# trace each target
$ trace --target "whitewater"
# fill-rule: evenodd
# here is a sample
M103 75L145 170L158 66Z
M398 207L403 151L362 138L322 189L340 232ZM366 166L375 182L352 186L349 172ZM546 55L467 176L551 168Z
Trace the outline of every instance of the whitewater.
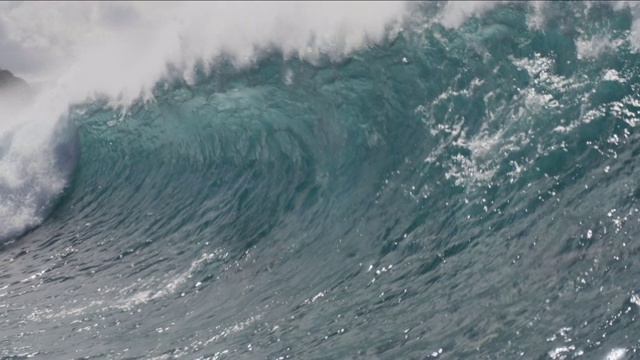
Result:
M639 356L640 272L640 169L637 164L640 117L640 7L635 2L495 2L156 2L0 3L0 67L18 77L0 86L0 359L633 359Z

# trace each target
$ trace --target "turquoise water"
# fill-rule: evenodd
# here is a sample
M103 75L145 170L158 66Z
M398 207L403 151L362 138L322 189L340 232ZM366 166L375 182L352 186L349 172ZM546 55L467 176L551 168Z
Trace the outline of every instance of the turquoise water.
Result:
M0 256L0 353L3 359L41 358L46 359L515 359L634 359L640 339L636 319L640 304L638 275L640 171L635 163L640 109L638 55L633 42L633 9L610 4L550 3L541 12L524 3L498 5L452 29L434 21L440 4L416 5L416 15L395 38L361 50L337 62L324 59L315 64L267 52L254 66L239 70L222 60L191 84L167 80L156 85L154 101L138 103L124 112L98 101L75 106L69 117L80 137L81 157L68 186L45 221L29 232L4 244Z

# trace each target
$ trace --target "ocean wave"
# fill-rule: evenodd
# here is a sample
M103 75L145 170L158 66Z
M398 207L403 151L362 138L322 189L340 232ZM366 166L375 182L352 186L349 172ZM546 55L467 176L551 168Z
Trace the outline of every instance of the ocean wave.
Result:
M8 217L24 225L11 231L0 253L0 318L4 323L0 353L4 357L149 359L300 358L575 358L622 359L638 351L634 328L638 310L636 259L639 215L637 173L638 79L634 4L484 2L471 3L380 4L366 9L357 5L238 5L224 14L221 5L162 5L156 11L145 5L56 5L54 14L77 14L78 28L94 29L95 33L64 35L70 29L54 22L39 30L16 21L39 11L38 4L13 5L0 19L18 41L32 34L36 48L55 51L45 40L60 39L60 54L55 60L68 65L65 49L85 48L60 79L36 82L35 107L7 128L0 149L0 195L21 174L37 200L31 222L23 222L18 211L6 210ZM117 27L134 31L132 41L91 52L86 44L100 36L118 40ZM229 38L207 43L207 34L229 33ZM146 39L153 50L130 64L130 57L146 49ZM103 68L115 48L122 58ZM129 76L149 62L148 73ZM224 22L199 28L207 18ZM40 120L42 112L65 115ZM185 48L186 61L173 52Z

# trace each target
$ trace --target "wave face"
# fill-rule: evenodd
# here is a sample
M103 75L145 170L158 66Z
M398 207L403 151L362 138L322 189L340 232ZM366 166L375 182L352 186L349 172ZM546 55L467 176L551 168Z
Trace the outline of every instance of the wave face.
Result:
M82 154L63 195L41 226L4 245L0 254L0 354L3 359L285 359L419 359L438 358L621 359L633 357L638 349L640 218L640 168L636 163L640 148L640 78L634 5L591 4L566 2L531 5L518 2L481 7L464 17L447 16L445 11L460 4L421 4L398 35L337 60L321 58L313 63L273 51L240 70L227 61L217 61L210 71L196 70L193 81L164 80L154 86L152 101L141 101L123 110L97 100L74 106L68 114L78 133ZM76 142L68 134L58 157L77 161Z

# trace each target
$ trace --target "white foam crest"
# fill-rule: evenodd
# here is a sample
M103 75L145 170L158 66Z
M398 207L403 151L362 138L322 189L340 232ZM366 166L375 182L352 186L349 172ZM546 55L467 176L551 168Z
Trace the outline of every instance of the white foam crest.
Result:
M579 59L587 59L596 58L601 55L616 50L628 42L635 51L640 51L640 3L636 1L612 1L608 2L584 2L585 10L585 15L595 4L611 6L614 11L630 11L633 17L631 30L624 32L619 39L615 33L615 38L611 38L611 34L588 36L586 34L575 40L577 53ZM543 29L546 22L547 12L556 16L548 7L554 2L544 1L528 1L532 10L527 19L528 25L531 30L539 30Z
M0 39L0 54L9 47L16 51L11 55L5 55L3 63L25 77L37 79L65 94L73 101L84 101L87 95L99 93L128 104L141 95L149 97L151 88L161 78L167 75L167 63L177 68L188 78L193 67L198 61L209 61L222 54L230 55L240 65L250 64L261 49L277 47L287 56L297 56L310 60L315 59L321 52L337 58L383 38L389 24L396 23L405 15L406 5L401 2L304 2L296 3L274 2L209 2L111 3L93 2L89 3L13 3L0 5L0 23L4 29L4 39Z
M112 3L104 2L33 3L0 3L0 67L10 68L32 82L38 82L45 88L63 94L73 102L84 101L86 97L98 93L109 96L118 104L128 104L142 95L150 99L153 85L167 73L167 63L177 67L186 79L191 79L193 66L199 61L209 62L221 54L231 55L239 65L251 65L260 49L277 47L288 57L297 56L312 61L322 53L340 57L382 39L391 24L398 24L408 12L405 2L297 2L209 2ZM479 15L506 1L447 2L434 20L447 27L458 27L471 16ZM594 39L580 39L578 46L580 56L589 57L620 45ZM534 1L530 3L533 11L529 16L532 27L540 27L543 22L545 2ZM618 10L628 8L636 15L640 15L640 4L621 1L611 5ZM634 15L633 29L629 35L632 43L640 47L640 23Z
M610 351L607 355L605 359L606 360L620 360L624 358L626 353L627 353L627 349L625 348L615 348Z
M538 30L543 28L544 22L544 13L543 15L544 8L547 3L546 1L535 0L537 1L530 1L529 4L532 8L532 12L527 18L527 24L529 29L534 30Z
M438 20L443 26L451 28L459 27L460 25L470 17L475 15L479 15L493 8L499 4L504 3L509 1L448 1L445 5L439 16Z
M620 46L624 45L624 39L612 39L602 36L596 36L589 39L580 39L576 40L577 59L589 59L596 58L603 54L614 51Z
M640 50L640 4L635 1L616 1L611 3L613 9L617 11L626 10L630 10L633 17L631 30L628 34L627 40L629 41L631 45L636 51Z

